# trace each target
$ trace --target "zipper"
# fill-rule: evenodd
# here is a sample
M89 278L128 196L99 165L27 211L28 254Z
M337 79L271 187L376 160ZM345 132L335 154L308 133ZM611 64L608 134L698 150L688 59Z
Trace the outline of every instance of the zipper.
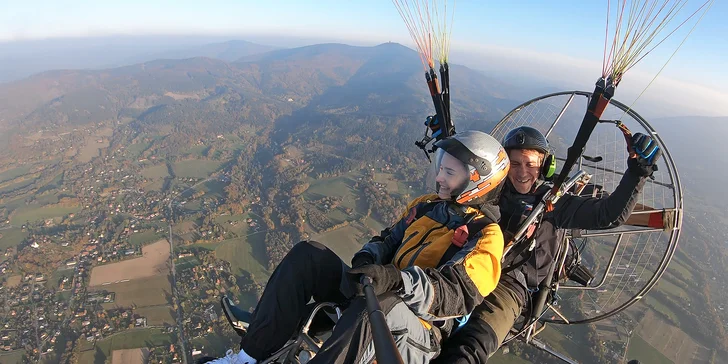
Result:
M395 257L400 252L401 248L415 236L419 233L419 231L415 231L405 238L400 245L395 253Z
M406 339L406 342L410 345L426 353L431 353L436 351L437 347L435 345L431 345L434 346L429 348L415 341L408 335ZM431 342L431 344L435 344L432 341L432 334L430 334Z
M412 266L417 257L421 252L423 250L433 242L428 242L423 244L422 244L418 250L414 253L412 257L408 263L408 266Z
M406 250L400 257L397 262L397 266L401 267L402 260L403 260L405 256L413 250L423 245L422 244L422 243L429 235L431 233L435 230L440 229L444 227L446 227L449 222L450 218L450 216L448 213L445 223L441 224L440 226L434 227L428 230L420 240L418 243L411 247Z
M405 256L413 250L419 247L424 239L426 239L429 234L433 231L443 226L438 226L440 227L434 227L427 231L423 237L419 242L406 250L403 253L400 257L397 262L397 266L401 267L402 260L403 260ZM405 242L403 242L404 246Z
M426 247L432 244L432 240L421 245L418 250L414 253L408 264L408 266L412 266L419 255ZM444 226L443 226L444 228L447 224L447 221ZM448 217L448 222L449 220L449 215Z
M406 342L410 345L423 352L427 353L431 353L437 351L437 342L436 342L431 328L429 331L430 345L432 347L428 347L418 342L411 338L408 334L408 328L404 328L402 329L390 331L393 336L399 336L406 335Z

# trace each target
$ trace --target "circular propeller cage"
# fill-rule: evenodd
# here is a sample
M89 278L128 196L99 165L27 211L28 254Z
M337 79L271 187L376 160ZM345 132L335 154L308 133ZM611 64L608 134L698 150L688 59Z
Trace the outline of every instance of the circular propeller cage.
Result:
M581 170L591 175L590 183L605 193L614 192L627 168L628 151L625 137L614 121L619 120L634 133L643 133L651 136L663 150L663 157L658 162L658 170L653 174L654 179L647 179L633 212L625 224L617 228L602 230L571 230L567 233L580 249L582 264L594 274L592 282L586 286L563 280L558 283L558 312L549 313L548 308L539 313L540 321L562 324L577 324L595 322L617 314L640 300L658 281L666 269L676 250L681 230L683 206L683 195L677 169L668 149L656 131L637 113L613 98L587 143L583 154L572 170L571 175ZM512 110L496 125L491 134L500 141L510 129L522 126L531 126L542 132L549 140L551 151L558 159L557 174L565 161L567 149L573 142L587 108L591 92L568 91L545 95L526 102ZM600 195L594 188L586 188L583 193L596 197Z

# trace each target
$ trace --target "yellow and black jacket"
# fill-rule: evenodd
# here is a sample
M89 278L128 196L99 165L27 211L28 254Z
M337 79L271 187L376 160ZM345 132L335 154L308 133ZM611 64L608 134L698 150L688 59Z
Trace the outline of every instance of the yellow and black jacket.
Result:
M378 264L393 264L403 271L404 289L399 293L407 305L422 319L431 322L460 317L469 314L495 287L500 279L501 261L504 245L502 232L498 224L497 207L493 211L476 209L441 200L434 194L420 197L411 202L399 221L363 246L360 253L370 253Z

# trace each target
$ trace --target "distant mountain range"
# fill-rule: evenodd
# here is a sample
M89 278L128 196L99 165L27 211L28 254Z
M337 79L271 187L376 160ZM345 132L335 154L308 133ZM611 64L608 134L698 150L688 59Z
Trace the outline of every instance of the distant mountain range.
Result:
M273 49L274 47L238 40L230 40L223 37L197 36L113 36L109 37L69 39L54 39L0 43L0 83L14 81L42 72L50 70L70 69L74 70L85 69L102 69L119 67L161 59L179 59L205 56L228 61L232 61L244 56Z
M358 47L341 44L323 44L257 53L270 48L245 42L230 42L202 48L198 51L219 57L242 57L232 63L212 58L162 59L123 67L101 70L67 70L43 72L22 80L0 85L0 127L20 127L26 130L52 126L78 125L118 118L146 115L172 104L196 104L197 108L212 108L235 114L242 119L272 121L281 115L303 108L323 113L349 113L387 115L419 115L423 118L433 112L418 55L412 50L399 44L389 43L373 47ZM509 97L508 92L493 86L493 82L481 73L463 66L451 65L453 117L466 123L493 123L519 102Z
M31 131L44 127L51 128L75 126L102 121L129 118L152 124L159 120L183 123L188 119L206 119L210 125L247 122L274 122L283 116L297 114L285 122L294 127L302 117L313 123L323 115L340 114L363 117L376 115L394 118L403 117L418 121L434 111L427 91L419 58L413 50L396 43L387 43L372 47L361 47L332 43L282 49L241 41L228 41L194 46L178 46L173 50L154 53L158 59L127 66L98 70L68 70L46 71L24 79L0 85L0 129L8 131ZM700 187L694 190L707 194L720 188L728 175L719 149L728 133L728 118L681 117L648 120L668 144L686 185ZM537 96L537 89L525 90L464 66L453 64L451 68L453 115L459 129L474 127L487 130L508 111L529 97ZM543 93L556 90L543 88Z

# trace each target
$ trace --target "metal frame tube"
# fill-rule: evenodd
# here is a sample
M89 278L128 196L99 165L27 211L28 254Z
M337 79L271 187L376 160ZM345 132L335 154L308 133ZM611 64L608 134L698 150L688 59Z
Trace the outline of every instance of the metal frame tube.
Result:
M677 248L682 228L684 197L677 167L669 151L661 137L643 117L626 105L612 98L610 104L622 111L637 122L662 148L664 161L667 165L667 174L671 183L667 183L652 181L650 182L673 189L673 206L671 210L675 211L674 217L670 217L674 227L669 233L669 240L668 245L659 264L654 273L643 287L632 299L617 307L605 313L588 319L577 321L572 321L571 324L589 323L604 319L622 311L636 302L654 287L665 271ZM568 96L572 99L578 96L584 97L588 105L592 92L578 91L563 91L548 94L529 100L511 110L494 128L491 134L495 134L501 128L509 122L513 115L529 105L549 98L561 96ZM652 232L662 232L662 229L641 229L643 230L626 231L614 233L595 233L581 235L585 237L608 236L619 234L626 234ZM553 130L562 117L558 117L549 129L549 132ZM596 167L588 164L584 166ZM571 105L571 99L567 104ZM564 109L559 115L563 115ZM611 171L615 173L621 172Z
M585 287L583 286L579 286L561 285L560 288L565 289L572 289L579 290L577 289L586 290L594 290L600 288L604 284L606 280L607 274L613 263L623 237L621 233L618 238L607 266L600 282L595 286L589 286Z

